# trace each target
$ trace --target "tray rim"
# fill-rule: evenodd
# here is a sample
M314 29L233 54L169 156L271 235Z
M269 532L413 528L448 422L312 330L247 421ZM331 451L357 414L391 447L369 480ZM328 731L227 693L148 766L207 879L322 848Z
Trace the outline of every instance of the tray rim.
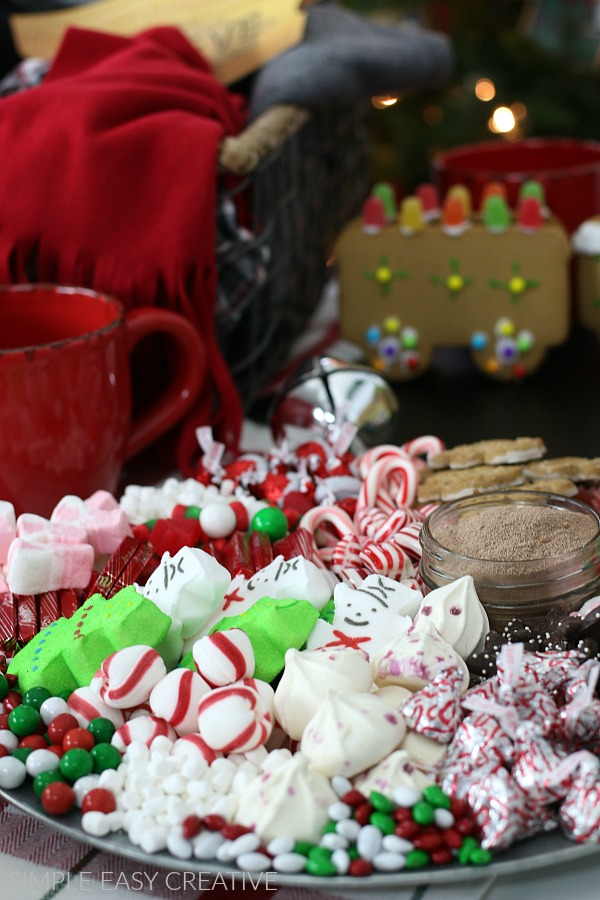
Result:
M347 876L318 877L299 873L289 875L269 870L267 883L283 887L290 886L325 890L352 889L362 892L430 884L459 884L463 882L497 878L560 865L600 853L600 844L588 843L578 844L570 842L557 830L538 834L503 851L495 861L484 867L452 865L426 868L419 870L403 870L393 873L375 873L365 878ZM101 838L88 835L81 827L79 810L60 818L50 816L43 810L29 783L12 791L0 788L0 798L27 814L80 842L106 852L116 854L141 863L176 872L190 872L226 876L228 882L253 878L258 881L260 873L246 873L234 866L214 860L180 859L164 851L149 855L129 841L124 831L115 832Z

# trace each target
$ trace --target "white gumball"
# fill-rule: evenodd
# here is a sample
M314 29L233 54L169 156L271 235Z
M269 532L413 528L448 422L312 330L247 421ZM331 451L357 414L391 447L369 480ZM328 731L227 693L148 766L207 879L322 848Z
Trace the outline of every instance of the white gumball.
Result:
M236 527L236 516L234 511L228 503L219 502L206 505L201 511L199 518L200 525L207 536L212 539L227 537L232 534Z

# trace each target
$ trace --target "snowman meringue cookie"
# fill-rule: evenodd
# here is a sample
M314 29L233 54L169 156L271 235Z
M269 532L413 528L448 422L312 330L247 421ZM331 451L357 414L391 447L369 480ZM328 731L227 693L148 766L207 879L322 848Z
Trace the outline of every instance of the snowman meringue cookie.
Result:
M298 751L285 762L272 771L263 772L250 782L239 797L236 822L253 829L265 843L279 836L288 836L298 840L318 842L323 828L327 824L329 807L338 800L327 778L311 766L307 757Z
M299 741L308 722L317 710L329 689L340 693L369 692L372 686L371 666L363 651L347 648L323 648L311 651L299 651L292 648L285 653L285 668L275 692L275 710L278 722L292 739Z
M373 693L357 693L344 695L329 691L314 715L307 724L303 734L300 749L308 758L315 769L330 777L341 775L350 778L379 762L400 744L406 732L406 725L401 712L391 710L389 702Z
M424 597L409 632L419 633L425 630L429 630L428 626L433 625L439 636L452 646L464 660L475 652L479 652L483 649L489 629L489 621L484 608L479 600L472 576L466 575L448 584L432 591Z

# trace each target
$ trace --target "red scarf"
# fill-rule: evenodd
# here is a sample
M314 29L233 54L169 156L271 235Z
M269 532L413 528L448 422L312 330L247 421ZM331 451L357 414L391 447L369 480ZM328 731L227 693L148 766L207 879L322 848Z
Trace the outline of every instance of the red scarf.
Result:
M244 98L231 94L212 74L209 65L177 29L165 27L149 30L132 39L78 29L69 29L43 85L0 100L0 283L29 281L28 265L34 257L37 281L85 286L117 296L127 308L161 303L177 310L197 324L206 343L211 383L206 385L201 400L184 425L176 460L184 474L193 470L196 447L194 428L211 423L216 435L230 447L237 447L242 419L240 399L217 344L214 319L217 273L215 259L218 146L225 135L238 133L245 124Z

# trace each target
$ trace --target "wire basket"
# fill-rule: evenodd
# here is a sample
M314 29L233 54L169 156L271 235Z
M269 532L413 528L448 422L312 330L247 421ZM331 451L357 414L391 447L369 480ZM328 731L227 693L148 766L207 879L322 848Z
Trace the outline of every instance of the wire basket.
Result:
M363 106L320 110L314 113L295 107L274 107L237 138L226 138L220 153L221 183L218 208L217 264L219 275L219 293L216 313L219 342L247 411L286 359L293 343L316 309L329 276L328 265L335 239L347 221L357 213L368 191L368 140L367 111ZM249 210L248 228L230 228L234 210L241 207ZM238 176L234 187L226 186L231 174Z

